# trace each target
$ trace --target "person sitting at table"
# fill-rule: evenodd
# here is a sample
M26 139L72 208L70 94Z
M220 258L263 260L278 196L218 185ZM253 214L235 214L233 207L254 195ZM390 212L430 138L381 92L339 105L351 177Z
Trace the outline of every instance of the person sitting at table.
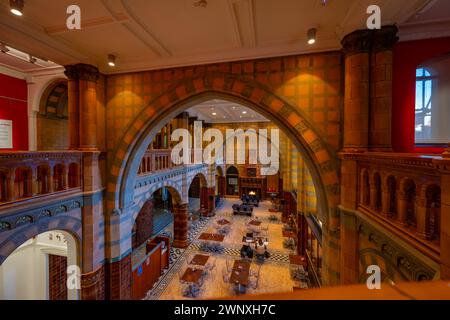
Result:
M255 244L255 251L258 262L263 263L264 263L265 257L266 257L267 247L264 243L262 239L259 239Z
M253 251L249 245L248 243L244 243L240 251L241 256L243 259L247 258L252 259L253 257Z

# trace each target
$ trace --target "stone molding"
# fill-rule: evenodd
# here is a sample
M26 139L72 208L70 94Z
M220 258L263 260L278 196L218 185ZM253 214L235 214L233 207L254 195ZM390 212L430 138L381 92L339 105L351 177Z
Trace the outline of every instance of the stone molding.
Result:
M357 30L344 37L341 43L343 48L343 52L345 56L348 56L360 53L381 52L381 51L392 50L394 45L400 39L397 36L398 28L394 25L387 25L389 26L384 26L379 30L373 30L365 29Z
M81 80L95 82L99 79L100 75L99 69L98 68L91 65L85 64L76 64L74 65L69 65L65 66L65 70L64 74L72 81L77 81Z

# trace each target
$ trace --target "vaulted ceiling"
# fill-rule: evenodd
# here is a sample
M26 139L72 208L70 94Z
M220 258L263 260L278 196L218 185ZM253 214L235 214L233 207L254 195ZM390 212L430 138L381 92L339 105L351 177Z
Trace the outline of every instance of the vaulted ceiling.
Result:
M25 0L24 17L16 17L9 13L9 0L0 0L0 41L41 58L50 60L62 65L81 62L97 65L104 73L124 72L263 57L333 50L340 49L340 41L344 35L356 29L364 28L367 17L366 8L374 3L381 7L383 24L398 23L403 38L410 39L422 36L428 25L434 28L431 36L450 35L448 9L449 0L328 0L325 6L322 0L208 0L207 7L194 6L194 0ZM67 7L75 3L81 7L82 30L70 30L66 29ZM318 28L317 43L311 46L306 43L306 31L313 26ZM117 66L113 69L108 67L106 58L109 53L117 56Z

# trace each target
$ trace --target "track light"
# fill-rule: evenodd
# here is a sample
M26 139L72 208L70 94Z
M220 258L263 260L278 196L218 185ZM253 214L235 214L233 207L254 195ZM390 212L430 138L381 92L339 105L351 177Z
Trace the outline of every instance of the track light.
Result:
M115 55L109 54L108 57L108 65L111 67L115 67L116 64L115 63L116 58Z
M307 35L308 40L308 44L312 45L313 44L316 42L316 38L317 30L316 28L312 28L308 30Z
M10 12L17 16L21 16L23 15L24 1L25 0L10 0Z
M0 43L0 50L2 53L6 53L10 51L10 50L4 43Z

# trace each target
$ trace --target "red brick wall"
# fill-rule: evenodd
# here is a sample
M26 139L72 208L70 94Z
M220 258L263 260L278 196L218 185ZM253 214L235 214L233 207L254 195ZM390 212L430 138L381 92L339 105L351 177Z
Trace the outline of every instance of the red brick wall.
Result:
M136 240L135 247L138 247L151 237L153 230L153 200L148 200L144 205L136 219Z
M67 300L68 296L67 287L67 257L60 256L48 254L49 270L49 300Z
M131 300L132 269L131 260L131 255L129 255L116 262L110 263L105 264L106 292L106 300Z
M269 90L285 99L293 106L306 115L325 141L327 141L333 150L340 150L340 132L341 108L343 101L342 79L343 69L340 51L316 54L273 58L188 67L108 76L106 80L107 126L107 150L113 150L136 115L153 100L175 84L189 78L207 73L222 73L256 81L267 86Z

